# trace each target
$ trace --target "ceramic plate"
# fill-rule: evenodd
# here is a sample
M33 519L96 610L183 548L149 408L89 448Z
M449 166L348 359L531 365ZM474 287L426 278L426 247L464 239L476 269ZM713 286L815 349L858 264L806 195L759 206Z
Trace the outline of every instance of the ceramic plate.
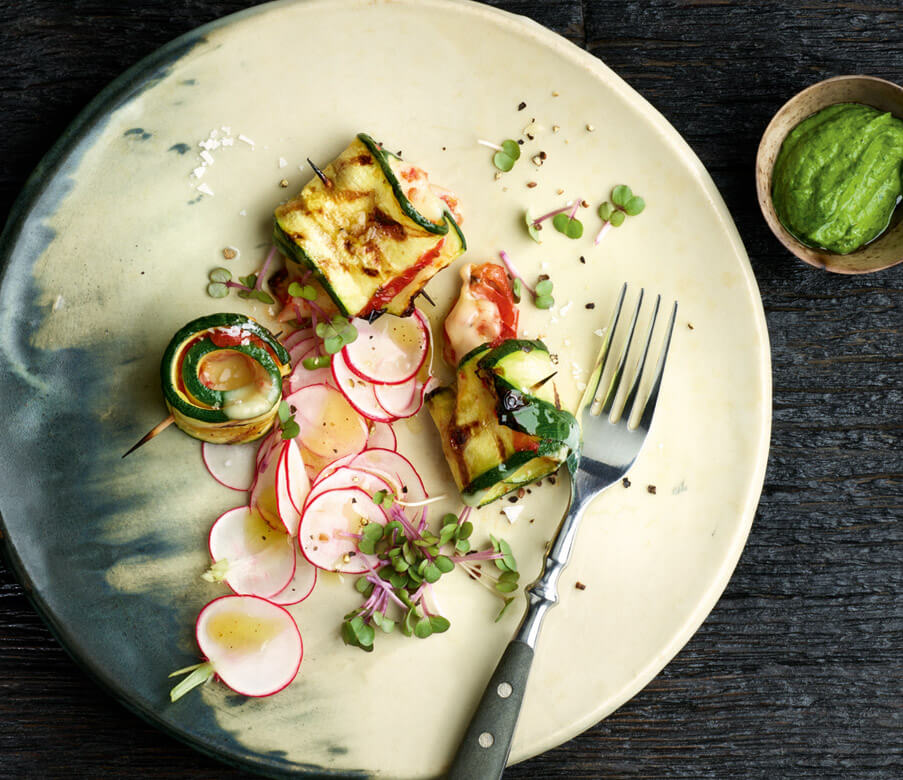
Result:
M770 372L767 336L759 295L741 241L717 190L690 148L655 110L598 60L530 21L470 3L337 1L272 3L231 17L177 40L121 77L91 104L38 168L10 219L3 243L1 399L6 421L0 432L3 531L12 565L55 633L81 664L132 710L203 751L265 774L424 777L441 773L487 678L519 618L513 611L496 625L497 600L462 574L444 579L438 597L453 629L423 642L386 635L371 655L341 645L338 622L356 600L351 584L324 575L311 598L293 610L304 638L305 656L297 682L274 698L249 701L214 683L170 705L168 673L197 660L192 627L199 607L224 591L198 578L207 565L205 538L212 519L241 498L206 476L197 443L172 429L125 461L120 454L165 414L158 385L158 358L175 329L199 315L234 308L266 319L264 304L205 296L206 276L228 245L241 251L228 265L241 275L258 267L267 249L272 208L308 180L305 157L326 163L363 129L423 166L460 197L470 260L492 260L505 248L528 277L551 273L557 301L551 312L524 306L523 329L558 352L562 392L572 401L600 343L597 335L623 281L681 303L662 400L648 445L630 475L631 487L615 486L593 504L539 646L512 755L515 762L565 741L610 713L649 682L695 631L722 592L747 537L764 476L770 420ZM622 181L646 198L647 209L593 247L600 223L593 208L581 211L587 235L574 241L550 231L541 246L524 235L523 209L548 210L578 196L597 204ZM513 526L495 505L479 512L477 535L502 534L514 545L526 582L539 571L542 550L565 506L563 481L533 490ZM417 461L432 493L454 493L432 424L422 417L397 426L401 450ZM520 137L533 118L536 125L515 170L496 178L490 151L475 142ZM430 283L433 323L439 323L458 287L455 268ZM209 152L214 163L202 166L200 141L233 139ZM544 150L541 168L530 159Z

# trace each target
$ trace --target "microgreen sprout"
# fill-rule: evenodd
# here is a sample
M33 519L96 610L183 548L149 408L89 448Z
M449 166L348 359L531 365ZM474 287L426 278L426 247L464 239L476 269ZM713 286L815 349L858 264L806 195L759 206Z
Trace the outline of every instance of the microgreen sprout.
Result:
M354 325L347 319L339 315L335 315L330 321L317 323L315 330L317 336L323 340L325 351L330 355L338 353L344 346L355 341L358 333Z
M466 507L459 516L449 512L443 516L437 533L429 530L423 521L419 529L414 528L390 492L382 490L373 495L374 501L382 506L391 519L386 524L370 523L363 525L357 543L359 552L377 559L377 564L355 582L355 589L366 599L361 606L345 615L341 631L344 643L369 652L373 651L377 628L388 634L398 627L402 634L422 639L449 630L450 622L439 613L432 586L459 565L474 579L480 581L505 603L503 609L513 600L509 594L517 589L517 565L508 542L491 537L491 546L479 552L470 552L470 538L474 527L467 519L471 509ZM482 562L494 561L499 575L481 571Z
M301 298L307 301L314 301L317 297L317 291L315 287L309 284L303 285L297 282L292 282L288 288L288 294L293 297Z
M540 231L542 230L542 222L568 211L573 208L578 201L570 201L564 206L553 210L535 218L532 217L529 210L526 211L524 218L528 233L531 238L538 243L541 243Z
M535 286L531 287L517 269L507 252L500 250L499 255L512 279L512 291L515 302L519 302L525 288L532 296L535 307L542 309L550 309L554 304L554 299L552 295L553 284L548 275L542 274Z
M209 275L210 282L207 287L208 295L215 298L222 298L228 296L228 288L227 283L231 281L232 275L230 269L219 267L212 270Z
M330 366L331 358L328 354L324 356L308 357L302 359L302 366L306 369L313 370Z
M281 401L278 410L278 415L282 439L286 440L296 438L300 433L300 428L294 417L294 412L287 402Z
M509 139L504 140L500 146L489 141L480 139L477 143L497 151L493 157L493 163L496 168L503 172L507 172L511 170L520 156L520 146L515 140Z
M594 243L598 245L610 228L622 226L627 216L635 216L641 213L645 207L645 202L643 198L634 194L628 185L618 185L611 190L611 202L606 201L601 204L598 211L600 217L603 221L603 225L596 237Z
M553 284L548 275L541 275L535 287L534 298L534 305L540 309L550 309L554 304L554 298L552 294L553 288Z
M552 221L553 227L559 232L572 239L578 239L582 237L583 233L583 225L575 216L582 200L578 198L574 202L568 214L562 212L555 215Z

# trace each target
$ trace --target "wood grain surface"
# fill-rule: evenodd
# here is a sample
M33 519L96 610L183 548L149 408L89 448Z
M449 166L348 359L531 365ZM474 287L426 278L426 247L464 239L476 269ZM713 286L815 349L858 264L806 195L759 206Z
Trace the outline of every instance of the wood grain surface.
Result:
M899 0L758 0L754 2L651 0L513 0L491 4L532 17L600 57L660 110L696 150L725 197L751 257L766 309L774 364L774 432L764 492L747 548L721 601L693 639L649 686L611 717L567 744L509 770L507 778L808 777L903 777L903 524L903 265L868 277L831 276L794 260L770 234L757 208L753 175L757 140L773 113L796 91L827 76L863 72L903 83L903 6ZM0 13L0 214L6 214L29 172L82 107L112 78L160 45L191 28L249 5L239 0L1 0ZM0 565L0 778L124 777L233 778L244 776L166 737L128 712L86 678L47 631L10 573Z

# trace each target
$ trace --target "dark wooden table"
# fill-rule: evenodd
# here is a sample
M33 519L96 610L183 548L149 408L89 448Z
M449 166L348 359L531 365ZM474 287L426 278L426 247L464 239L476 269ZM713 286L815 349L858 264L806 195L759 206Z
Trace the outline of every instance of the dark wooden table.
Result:
M566 745L508 771L509 778L696 777L903 777L903 434L903 265L875 275L848 278L820 273L792 259L770 234L756 206L753 172L757 141L772 114L792 93L827 76L863 72L903 83L903 6L899 0L692 1L662 0L511 0L492 4L532 17L603 59L662 112L686 138L712 174L738 224L761 289L771 337L774 372L774 431L765 487L749 543L724 596L695 637L649 686L614 715ZM112 78L163 43L205 22L249 5L242 0L1 0L0 9L0 213L5 215L31 169L81 108ZM93 685L52 638L10 573L0 566L0 777L238 777L242 774L202 756L146 725Z

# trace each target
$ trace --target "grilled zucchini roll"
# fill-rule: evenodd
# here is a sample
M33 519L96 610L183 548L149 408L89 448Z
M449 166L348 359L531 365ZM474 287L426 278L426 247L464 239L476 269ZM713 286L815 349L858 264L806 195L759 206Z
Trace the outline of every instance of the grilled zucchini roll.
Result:
M488 344L476 348L463 357L458 367L456 388L444 387L434 391L427 397L427 406L439 431L445 455L464 502L473 506L483 506L520 487L555 472L563 463L574 464L580 445L580 427L574 415L560 409L552 378L556 372L547 348L541 341L510 339L493 348Z
M413 309L413 300L432 277L465 251L466 243L455 216L456 200L450 193L437 194L424 171L388 152L363 132L341 154L308 183L297 197L275 210L274 241L290 262L286 265L293 276L316 280L345 317L369 317L385 312L406 317Z
M165 401L178 427L192 437L214 443L240 443L254 440L265 434L274 422L282 395L282 378L290 372L290 355L268 330L254 320L241 314L224 313L202 317L187 324L176 333L166 349L161 364L161 380Z

